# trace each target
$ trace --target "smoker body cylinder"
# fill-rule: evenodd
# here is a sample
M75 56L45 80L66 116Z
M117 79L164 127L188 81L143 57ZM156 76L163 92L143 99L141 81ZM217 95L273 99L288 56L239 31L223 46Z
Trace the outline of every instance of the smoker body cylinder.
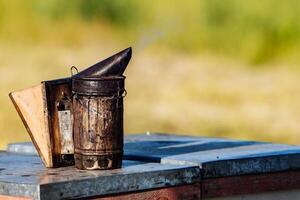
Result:
M72 78L72 85L73 98L74 134L75 166L80 169L109 169L120 168L122 164L123 150L123 93L125 92L124 85L125 76L112 76L114 77L82 78Z

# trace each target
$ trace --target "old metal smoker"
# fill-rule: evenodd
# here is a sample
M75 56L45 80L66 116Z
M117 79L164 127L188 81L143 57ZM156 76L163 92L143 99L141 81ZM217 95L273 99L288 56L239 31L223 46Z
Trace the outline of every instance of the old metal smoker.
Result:
M73 122L75 166L80 169L86 169L90 170L99 169L111 169L122 167L123 147L123 97L127 94L124 86L125 76L122 76L131 57L131 47L116 54L73 76L72 77L73 109Z

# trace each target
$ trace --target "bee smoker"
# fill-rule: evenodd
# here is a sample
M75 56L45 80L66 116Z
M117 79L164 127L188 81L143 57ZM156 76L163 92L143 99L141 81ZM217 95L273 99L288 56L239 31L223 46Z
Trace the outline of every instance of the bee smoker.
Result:
M75 166L80 169L86 169L90 170L99 169L112 169L122 167L123 147L123 98L126 93L124 85L125 77L123 73L131 57L131 48L128 48L93 66L77 74L72 77L73 109L73 115L74 121L73 125L74 139L74 148Z

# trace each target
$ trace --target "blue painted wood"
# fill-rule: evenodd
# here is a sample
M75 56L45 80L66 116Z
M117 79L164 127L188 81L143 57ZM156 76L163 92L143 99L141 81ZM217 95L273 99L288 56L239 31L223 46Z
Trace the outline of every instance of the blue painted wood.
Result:
M232 176L257 173L267 173L283 171L300 170L300 147L286 145L270 144L261 144L257 145L254 145L235 147L230 148L195 152L175 156L163 157L161 163L166 164L190 164L199 165L203 172L203 178L219 177L226 176Z
M159 134L151 133L147 134L129 135L125 137L125 159L146 162L155 162L163 164L182 165L188 164L201 167L204 178L215 177L229 176L258 173L268 173L289 170L300 170L300 147L296 146L249 141L243 141L230 139L201 137L178 136L167 134Z
M168 186L172 186L188 184L200 182L200 168L188 165L162 165L159 163L148 163L136 161L124 161L122 169L89 171L76 169L74 166L51 169L45 168L38 156L25 155L0 152L0 195L10 195L30 197L37 199L50 200L59 199L82 198L93 196L113 194L159 188Z
M188 164L198 166L202 169L203 178L207 178L261 173L267 173L294 170L300 170L300 146L267 143L248 141L243 141L218 138L196 137L180 137L172 135L153 135L136 135L134 140L130 141L125 144L125 155L130 159L161 162L163 164L177 164L175 165Z
M175 156L190 153L218 149L223 149L227 148L245 146L259 144L264 144L264 143L252 141L241 141L229 139L219 138L198 137L184 136L179 136L167 134L141 134L137 135L130 135L126 137L125 144L125 158L131 160L137 160L153 162L161 162L161 159L171 156Z

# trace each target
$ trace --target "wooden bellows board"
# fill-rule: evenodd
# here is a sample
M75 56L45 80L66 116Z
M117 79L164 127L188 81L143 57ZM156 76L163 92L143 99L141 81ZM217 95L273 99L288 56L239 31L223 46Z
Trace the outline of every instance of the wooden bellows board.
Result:
M74 151L72 129L72 110L71 101L72 97L71 88L71 78L61 79L48 81L44 81L39 85L22 90L10 93L9 95L29 134L40 156L46 167L56 167L70 165L74 165L74 157L73 155Z

